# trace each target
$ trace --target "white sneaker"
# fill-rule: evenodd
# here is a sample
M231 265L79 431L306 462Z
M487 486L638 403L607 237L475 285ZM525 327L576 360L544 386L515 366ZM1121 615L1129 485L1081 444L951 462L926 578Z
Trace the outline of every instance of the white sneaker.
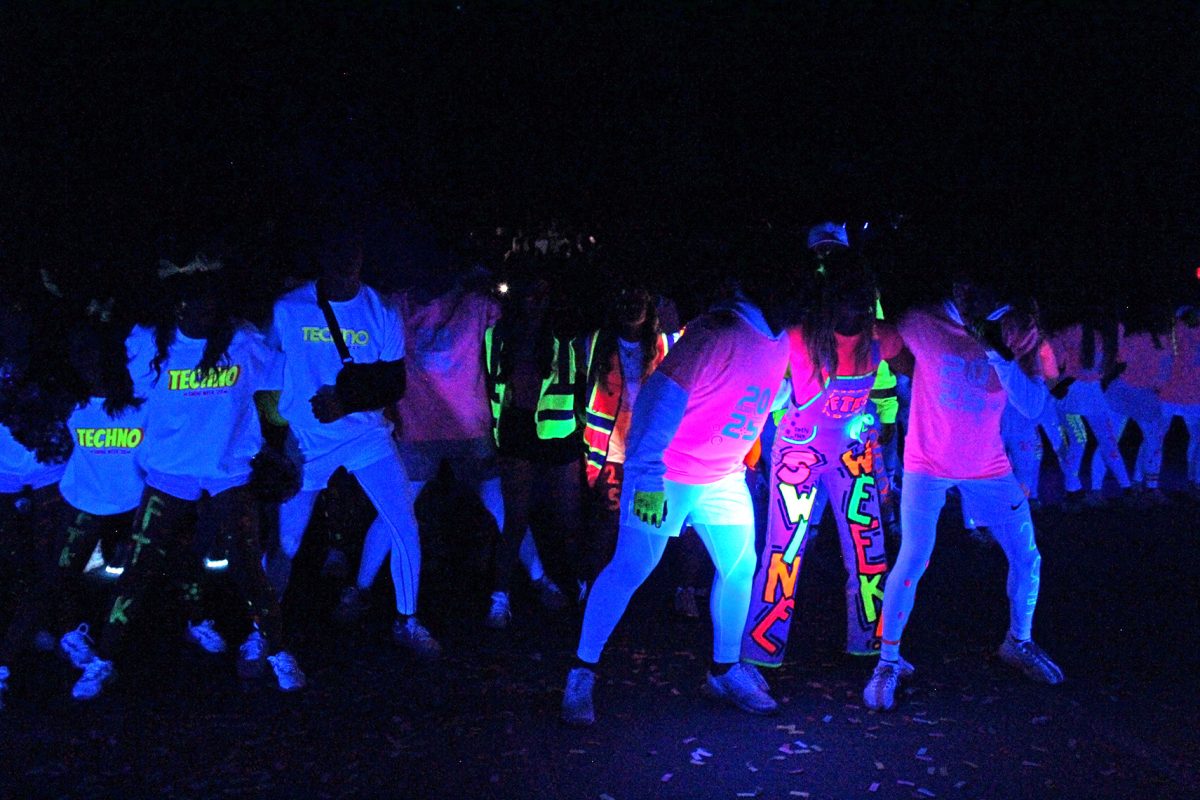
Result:
M498 630L507 628L512 618L509 598L506 592L497 592L491 594L491 605L484 624L491 629Z
M237 665L237 673L239 678L247 681L260 679L264 674L267 661L267 643L265 638L256 627L239 648L239 657Z
M779 707L766 691L760 688L755 678L745 664L739 662L722 675L708 674L702 692L711 698L722 700L746 712L764 715L775 713ZM760 675L757 680L762 680Z
M397 619L393 622L392 631L394 640L401 646L409 650L418 657L432 660L441 656L441 646L415 616L410 616L404 621Z
M78 628L63 635L59 641L59 648L62 653L76 668L83 669L91 662L98 658L93 647L93 642L89 635L89 626L84 622Z
M90 700L100 695L105 685L113 679L115 675L112 662L96 657L83 666L83 674L72 687L72 696L78 700Z
M214 621L209 619L194 625L189 621L187 627L185 638L209 654L219 654L225 652L227 648L226 642L220 633L216 630Z
M286 692L296 691L303 688L307 685L306 676L300 668L294 656L286 651L282 650L266 659L273 668L278 681L279 688Z
M863 692L863 697L865 705L872 710L883 711L891 710L895 703L895 692L901 680L911 677L915 672L915 668L908 662L901 657L896 661L886 661L881 658L877 664Z
M593 691L596 678L596 673L590 669L579 667L569 670L561 708L561 719L565 724L576 727L584 727L592 725L595 720L593 697Z

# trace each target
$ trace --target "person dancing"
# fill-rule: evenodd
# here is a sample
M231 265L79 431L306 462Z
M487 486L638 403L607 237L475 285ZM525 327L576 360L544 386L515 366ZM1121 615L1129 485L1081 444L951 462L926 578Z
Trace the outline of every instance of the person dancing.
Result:
M997 655L1031 679L1053 685L1063 681L1062 671L1032 639L1032 622L1038 596L1041 563L1028 502L1006 456L1000 434L1000 418L1007 398L1030 419L1040 415L1048 394L1043 379L1025 374L1016 360L1037 348L1037 330L1004 329L1002 320L1008 308L997 303L994 293L978 283L960 279L953 284L952 297L939 307L913 309L902 318L897 328L914 360L911 425L905 453L905 486L900 507L904 534L884 598L880 660L863 692L864 703L873 710L891 710L899 682L913 674L915 669L900 654L901 637L913 607L917 585L929 563L935 543L937 522L948 488L957 487L962 495L965 513L979 525L987 526L1008 558L1009 629Z

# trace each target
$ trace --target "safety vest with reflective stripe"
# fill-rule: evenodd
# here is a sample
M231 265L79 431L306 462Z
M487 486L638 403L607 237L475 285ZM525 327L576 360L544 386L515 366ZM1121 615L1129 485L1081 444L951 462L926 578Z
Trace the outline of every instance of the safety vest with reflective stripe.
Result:
M598 373L592 378L588 393L584 433L586 449L586 472L588 484L594 485L606 461L611 438L619 411L624 387L624 376L621 368L619 353L614 352L605 377ZM675 333L660 334L656 346L656 353L650 368L651 373L656 369L670 348L677 342L684 330ZM591 338L589 353L595 354L600 331L596 331Z
M562 339L554 336L550 376L543 379L535 412L536 434L543 440L568 438L577 431L582 414L579 410L589 361L582 338ZM500 365L504 342L494 340L495 325L485 331L484 354L489 386L489 395L493 424L493 435L499 445L499 427L508 387L500 378Z

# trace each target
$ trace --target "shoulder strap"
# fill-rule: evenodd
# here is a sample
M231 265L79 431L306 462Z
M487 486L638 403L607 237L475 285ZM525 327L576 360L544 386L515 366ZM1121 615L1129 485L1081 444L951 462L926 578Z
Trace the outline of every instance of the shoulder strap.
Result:
M328 299L321 290L319 281L317 287L317 298L318 304L324 316L333 342L343 364L353 363L353 360L346 344L339 324L335 316Z

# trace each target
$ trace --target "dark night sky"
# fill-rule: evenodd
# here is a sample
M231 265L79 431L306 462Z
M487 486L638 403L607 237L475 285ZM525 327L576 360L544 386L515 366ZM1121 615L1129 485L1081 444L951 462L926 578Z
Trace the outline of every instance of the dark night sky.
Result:
M0 65L3 71L3 212L0 229L8 262L138 264L159 233L176 227L235 224L260 233L266 219L285 224L311 199L340 186L389 206L415 208L445 230L559 214L597 224L652 266L670 259L663 238L744 219L766 218L794 227L825 216L863 219L904 212L896 273L883 281L901 287L944 268L1002 269L1026 276L1049 295L1126 296L1136 304L1163 290L1194 291L1200 258L1200 7L1192 3L997 3L766 3L734 10L715 4L648 4L478 3L457 4L266 4L6 4L0 15Z

